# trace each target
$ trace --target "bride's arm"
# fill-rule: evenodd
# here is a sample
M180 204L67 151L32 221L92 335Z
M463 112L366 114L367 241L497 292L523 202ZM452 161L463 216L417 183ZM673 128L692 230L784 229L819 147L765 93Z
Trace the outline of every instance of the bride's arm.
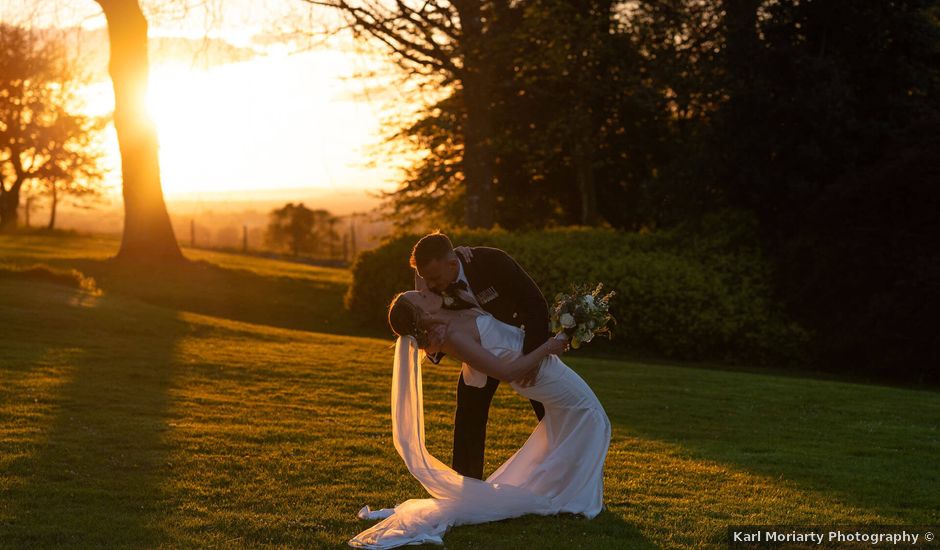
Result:
M562 353L567 347L567 341L551 338L534 350L511 361L506 361L494 355L483 347L470 336L464 333L449 334L443 347L444 351L462 360L473 368L491 377L504 381L513 381L520 378L549 355Z

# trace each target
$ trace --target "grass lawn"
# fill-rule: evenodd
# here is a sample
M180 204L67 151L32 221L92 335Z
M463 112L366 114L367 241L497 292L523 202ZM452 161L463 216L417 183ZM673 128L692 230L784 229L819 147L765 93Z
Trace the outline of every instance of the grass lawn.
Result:
M121 270L107 260L119 243L108 238L0 237L0 264L71 266L96 279L102 295L42 282L0 279L0 547L221 547L336 548L369 524L354 517L360 506L386 507L425 494L393 449L390 430L391 338L364 333L344 316L340 303L350 276L347 271L195 250L184 252L198 263L168 277ZM722 548L730 524L940 524L940 395L935 392L826 380L585 357L574 351L565 358L594 388L615 426L605 472L606 511L590 522L577 517L528 517L491 524L455 528L444 538L448 548ZM523 443L536 422L527 401L503 386L496 395L489 423L487 474ZM431 453L449 463L457 365L425 366L426 425Z

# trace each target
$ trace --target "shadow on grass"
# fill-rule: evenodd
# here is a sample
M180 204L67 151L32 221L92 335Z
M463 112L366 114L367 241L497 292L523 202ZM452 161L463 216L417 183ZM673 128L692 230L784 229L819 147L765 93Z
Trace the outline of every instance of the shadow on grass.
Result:
M783 479L850 505L914 523L940 521L940 463L930 458L940 456L940 396L934 392L713 370L593 361L590 366L574 360L604 405L617 432L676 445L693 458L720 463L739 470L774 479Z
M532 516L479 525L456 526L445 535L445 543L448 548L464 548L515 549L530 543L535 547L542 549L603 548L658 549L657 545L644 536L638 528L615 514L606 510L591 520L571 514L563 514L555 516Z
M152 546L161 540L163 512L166 508L161 488L169 473L164 436L175 347L185 328L174 312L137 303L116 303L109 297L98 298L60 286L31 283L7 283L0 286L0 295L7 307L0 310L0 323L12 338L6 349L0 376L18 383L4 387L4 407L16 423L38 429L35 436L18 444L18 455L3 472L4 489L0 494L3 520L0 524L0 541L13 547L83 547ZM29 388L42 376L54 379L42 401L32 398ZM55 359L38 365L40 356Z
M64 259L46 261L51 265L75 268L94 279L103 290L134 297L148 303L180 311L185 311L275 327L352 336L384 336L384 333L365 331L348 316L343 304L346 285L340 282L295 277L262 275L249 270L226 268L203 261L189 261L176 268L159 272L123 265L111 259Z

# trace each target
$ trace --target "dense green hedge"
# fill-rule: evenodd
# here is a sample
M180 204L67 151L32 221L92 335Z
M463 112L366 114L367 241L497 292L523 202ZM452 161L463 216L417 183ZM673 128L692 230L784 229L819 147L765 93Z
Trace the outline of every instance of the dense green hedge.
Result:
M772 298L769 268L756 242L756 222L743 214L727 212L681 228L640 234L601 229L568 228L522 233L456 230L447 233L455 244L494 246L507 251L528 271L551 303L555 294L573 283L603 283L617 292L611 309L618 322L614 328L614 345L685 359L722 360L783 364L800 360L810 341L806 331L786 319L779 304ZM378 248L362 254L353 266L353 281L345 302L352 315L368 325L384 326L387 306L394 294L413 287L413 274L407 262L418 235L403 235L390 239Z

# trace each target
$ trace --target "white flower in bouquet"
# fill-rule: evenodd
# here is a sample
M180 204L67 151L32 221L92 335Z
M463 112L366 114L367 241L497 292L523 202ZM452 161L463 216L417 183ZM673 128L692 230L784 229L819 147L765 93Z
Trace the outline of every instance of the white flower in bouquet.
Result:
M552 330L558 333L558 338L565 337L571 340L571 347L578 348L582 342L591 342L596 334L605 334L610 338L610 331L607 326L608 322L614 320L613 316L609 314L609 300L616 293L610 292L601 296L602 284L598 284L592 290L588 287L575 287L570 294L560 293L556 296L556 302L552 309L552 313L550 321Z

